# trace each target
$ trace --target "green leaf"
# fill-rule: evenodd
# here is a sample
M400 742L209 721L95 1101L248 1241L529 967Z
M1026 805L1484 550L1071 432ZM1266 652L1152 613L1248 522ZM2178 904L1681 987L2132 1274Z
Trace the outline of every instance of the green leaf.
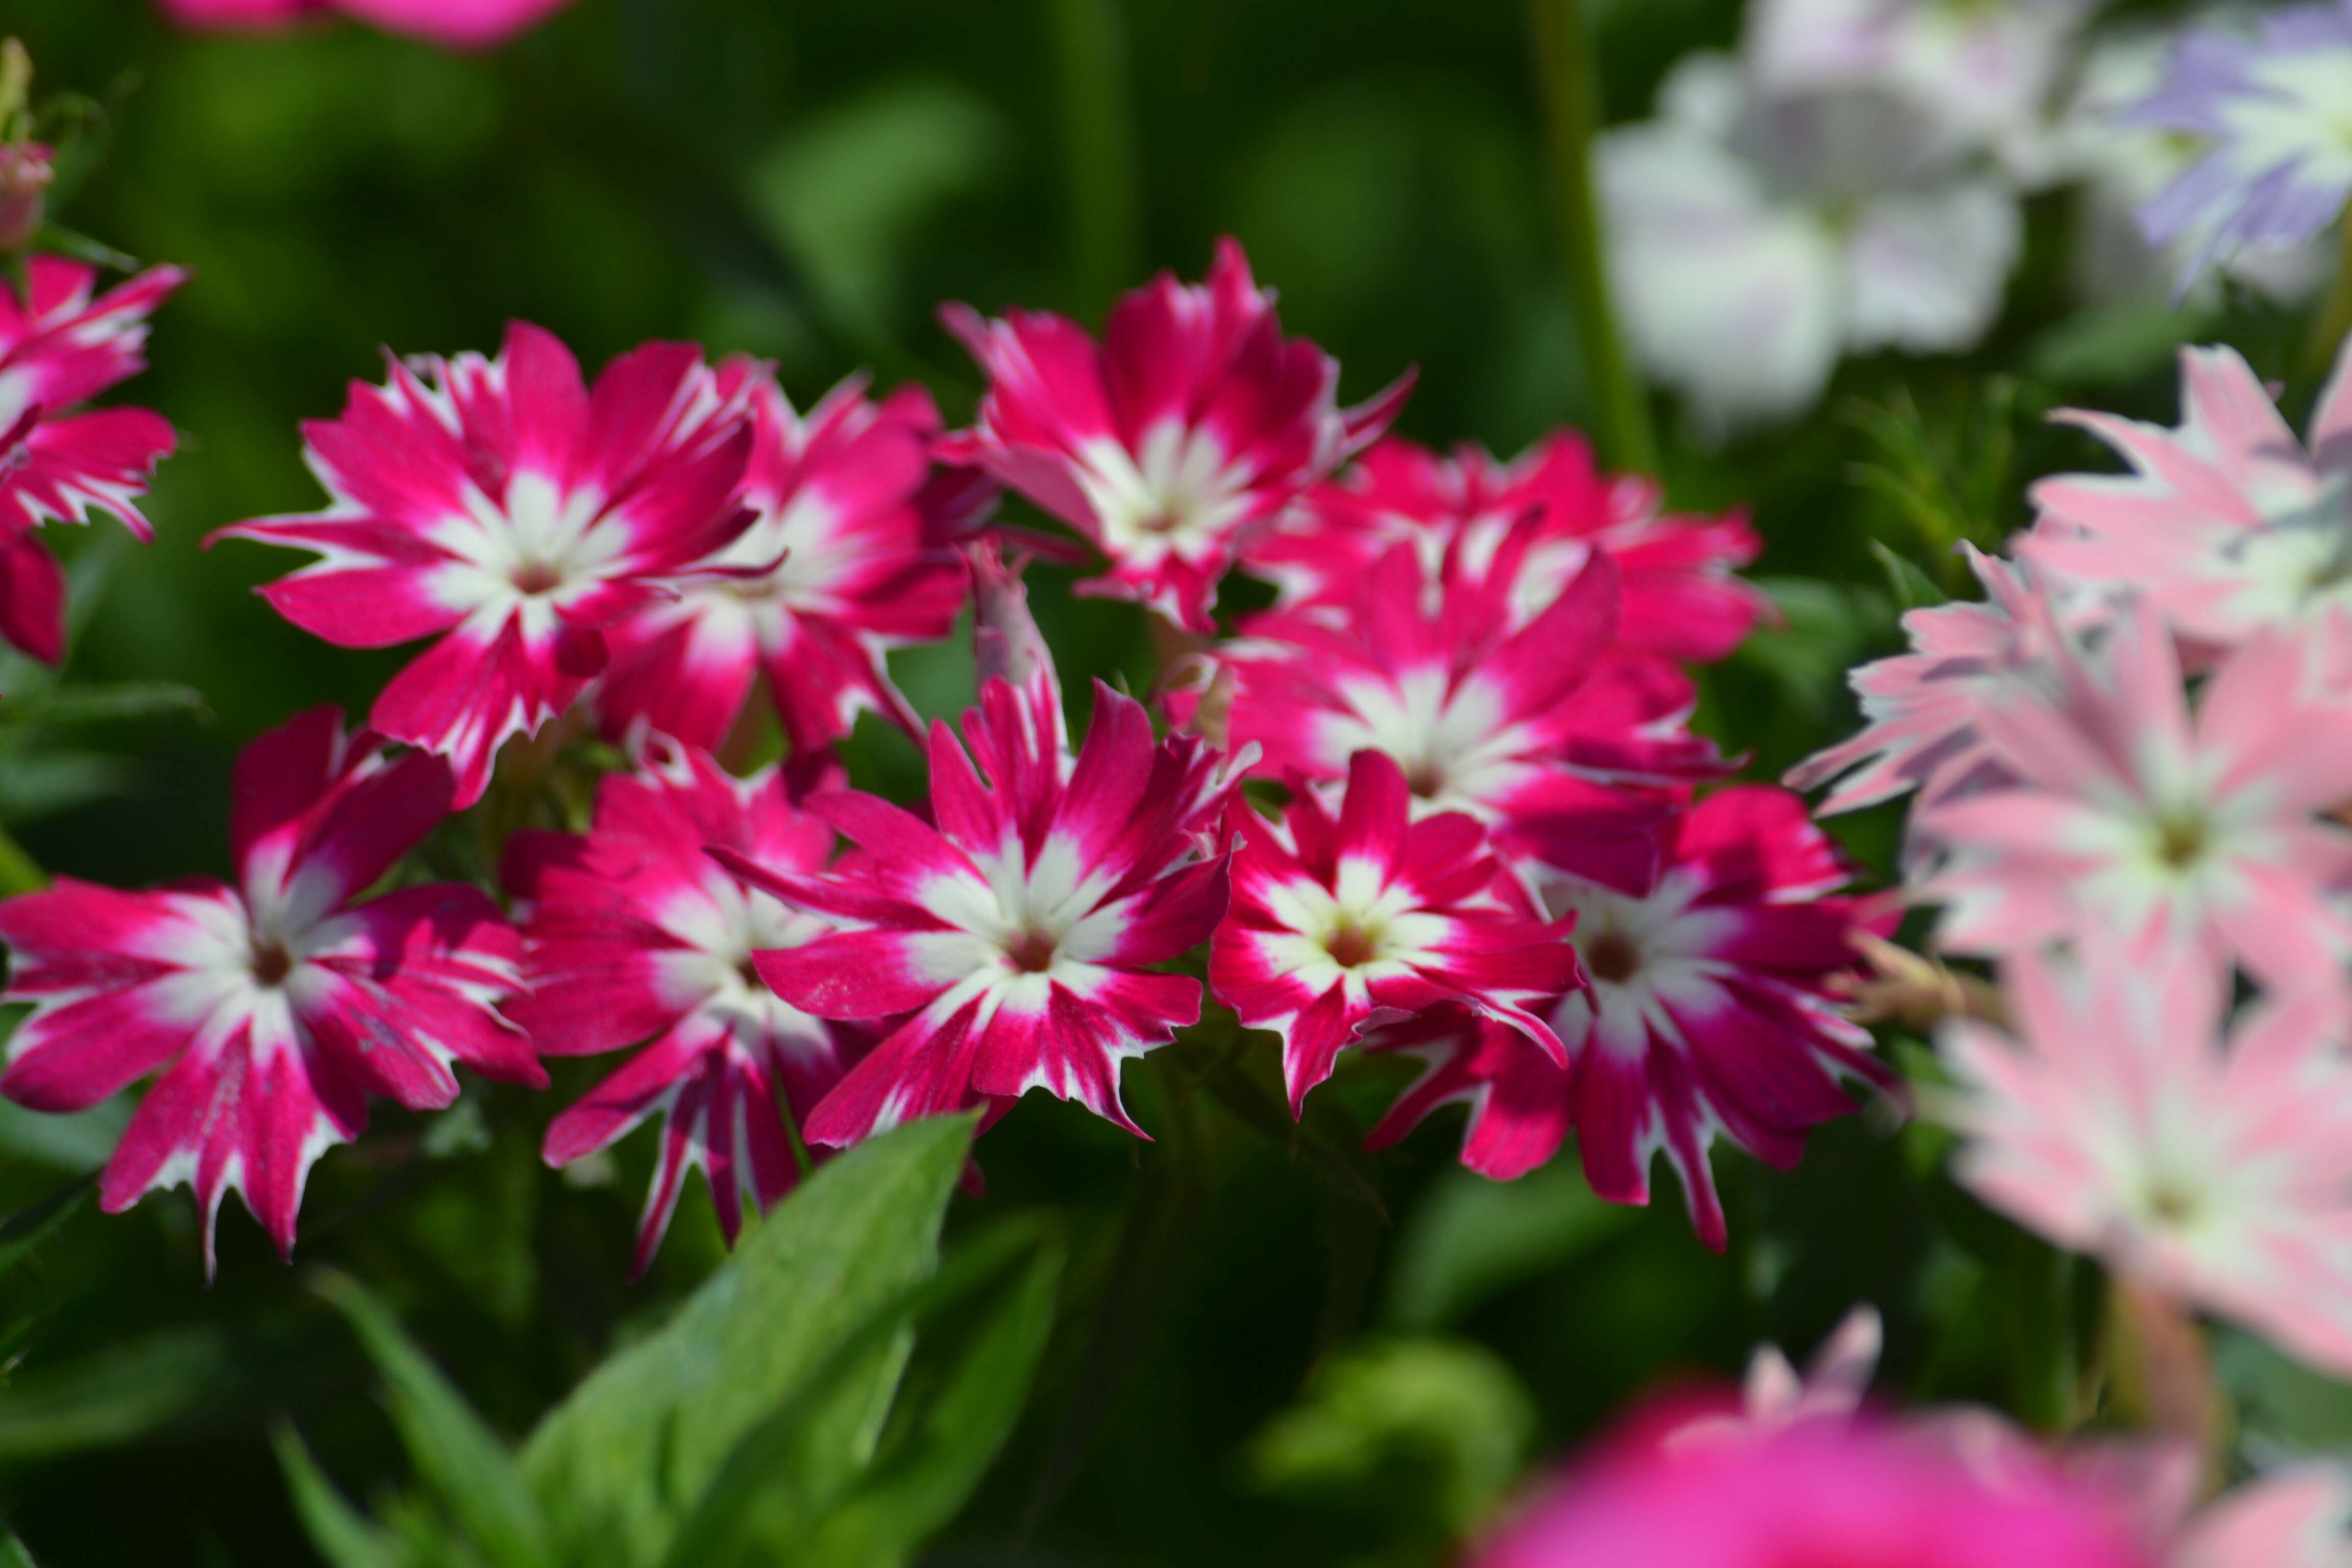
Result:
M1036 1361L1051 1331L1062 1251L1033 1225L1014 1222L958 1252L936 1276L876 1313L800 1390L746 1434L677 1535L665 1568L709 1568L791 1561L798 1568L885 1568L904 1562L925 1539L950 1519L983 1473L1020 1414ZM856 1376L856 1369L911 1331L950 1341L952 1350L919 1360L908 1376L908 1388L871 1465L847 1473L808 1448L814 1415Z
M0 1461L37 1458L131 1441L234 1392L240 1378L226 1340L214 1328L168 1330L71 1363L19 1377L0 1398Z
M81 1112L56 1114L35 1111L0 1099L0 1154L77 1173L93 1173L104 1165L118 1143L130 1117L131 1102L129 1097L119 1095Z
M501 1568L534 1568L548 1562L546 1527L534 1498L505 1443L478 1418L461 1394L405 1334L390 1310L350 1277L330 1271L319 1277L318 1290L342 1311L386 1381L386 1402L423 1481L491 1563Z
M1534 1403L1509 1367L1489 1351L1464 1341L1413 1338L1366 1341L1336 1354L1318 1369L1303 1398L1264 1426L1245 1452L1249 1472L1261 1489L1288 1493L1377 1493L1376 1506L1404 1528L1440 1538L1458 1537L1481 1521L1506 1495L1527 1458L1537 1424Z
M1949 598L1916 564L1879 541L1872 540L1869 547L1887 575L1891 594L1899 608L1906 610L1945 604Z
M1391 1272L1386 1317L1399 1328L1423 1331L1453 1323L1500 1289L1558 1268L1633 1224L1639 1211L1605 1202L1593 1194L1571 1159L1554 1162L1509 1183L1497 1183L1460 1169L1447 1172L1415 1207L1401 1236Z
M739 1249L661 1331L605 1363L530 1436L522 1461L555 1529L559 1562L654 1563L744 1435L789 1398L877 1315L934 1271L940 1223L970 1148L971 1118L920 1120L834 1158L745 1237ZM808 1417L810 1451L862 1459L896 1376L897 1357L870 1358L861 1378Z
M37 1563L20 1540L13 1531L0 1531L0 1568L38 1568Z
M406 1568L415 1560L394 1533L379 1528L352 1506L321 1471L291 1424L281 1422L272 1426L271 1440L280 1463L296 1512L318 1553L333 1568Z
M93 1187L92 1180L87 1177L71 1183L0 1222L0 1277L8 1274L28 1258L36 1248L77 1213Z
M134 720L175 713L202 713L206 706L203 693L183 684L165 681L141 681L98 685L67 686L27 704L26 711L11 716L14 722L79 723Z

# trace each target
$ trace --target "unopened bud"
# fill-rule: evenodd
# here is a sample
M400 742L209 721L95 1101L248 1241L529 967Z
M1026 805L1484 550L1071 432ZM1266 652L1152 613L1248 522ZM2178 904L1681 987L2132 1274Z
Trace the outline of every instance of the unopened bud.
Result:
M43 225L46 193L55 174L48 148L36 142L15 145L0 144L0 253L20 252L29 245Z

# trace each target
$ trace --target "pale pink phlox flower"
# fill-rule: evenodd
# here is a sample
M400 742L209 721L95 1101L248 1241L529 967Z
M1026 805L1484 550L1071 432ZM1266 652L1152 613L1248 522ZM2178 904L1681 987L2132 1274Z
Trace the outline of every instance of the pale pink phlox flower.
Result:
M306 1174L325 1149L360 1135L371 1093L421 1110L455 1101L459 1064L496 1079L543 1087L547 1080L523 1034L496 1010L520 985L519 941L488 898L468 886L411 885L363 901L360 898L446 815L452 788L445 763L425 752L389 753L380 734L344 731L339 711L318 708L253 742L237 762L232 834L237 884L193 879L155 890L128 893L61 877L49 889L0 901L0 933L14 955L8 999L36 1004L12 1039L0 1092L37 1110L83 1110L153 1071L161 1074L146 1092L100 1180L102 1207L120 1212L151 1190L186 1183L196 1194L208 1273L217 1210L225 1193L237 1191L283 1254L290 1254Z
M307 458L333 502L322 512L248 521L214 534L314 551L321 559L260 591L289 620L341 647L374 647L436 637L377 698L372 720L377 729L450 759L461 808L483 794L501 743L515 734L534 734L565 711L607 662L606 628L677 593L677 578L738 536L753 519L740 499L752 438L745 401L761 374L743 361L711 369L693 344L651 342L612 362L589 389L572 353L545 331L516 321L499 355L391 361L385 386L354 384L342 416L305 425Z
M2325 814L2352 799L2352 692L2329 684L2326 646L2315 637L2264 633L2228 655L2204 681L2192 707L2173 641L2156 609L2143 602L2122 605L2095 652L2068 641L2053 650L2052 693L2013 685L1979 709L1975 726L2007 782L1961 798L1941 798L1915 815L1915 829L1945 855L1918 893L1945 906L1936 940L1948 951L2012 954L2099 930L2116 932L2150 967L2186 959L2223 970L2235 962L2270 984L2333 972L2352 947L2339 894L2352 884L2352 831Z
M1206 283L1185 286L1165 272L1114 305L1099 344L1076 323L1057 315L1017 310L993 322L960 303L942 308L942 320L980 362L990 381L971 429L941 442L942 458L980 467L1086 536L1108 557L1108 573L1078 584L1078 593L1136 600L1187 630L1210 633L1218 584L1250 536L1284 514L1301 493L1383 433L1411 389L1410 373L1368 403L1345 410L1337 405L1338 363L1309 342L1282 338L1271 292L1256 287L1239 244L1222 238Z
M2082 933L2074 960L2030 952L2006 959L2000 972L2014 1037L1971 1020L1947 1024L1938 1043L1960 1086L1938 1112L1965 1134L1955 1174L1980 1198L2061 1246L2096 1256L2111 1269L2161 1293L2240 1321L2336 1376L2352 1371L2352 1060L2346 1056L2347 1007L2341 984L2271 993L2251 1005L2224 1037L2230 994L2219 972L2199 962L2149 965L2114 942Z

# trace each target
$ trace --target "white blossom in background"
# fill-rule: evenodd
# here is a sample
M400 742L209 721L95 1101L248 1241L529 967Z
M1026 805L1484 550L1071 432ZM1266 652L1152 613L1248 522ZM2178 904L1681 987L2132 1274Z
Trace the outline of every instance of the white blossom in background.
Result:
M1663 85L1656 119L1605 132L1596 153L1619 307L1631 350L1649 376L1681 392L1696 422L1709 434L1798 415L1817 401L1843 353L1892 349L1924 354L1969 349L1994 321L2021 241L2018 200L2002 174L1952 162L1942 131L1900 100L1879 91L1770 96L1759 93L1738 60L1702 53L1681 61Z

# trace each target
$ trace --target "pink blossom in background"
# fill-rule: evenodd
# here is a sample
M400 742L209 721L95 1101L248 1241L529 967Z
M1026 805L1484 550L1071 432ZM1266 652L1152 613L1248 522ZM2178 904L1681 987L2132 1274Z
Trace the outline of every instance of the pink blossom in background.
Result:
M1336 813L1302 783L1279 824L1243 811L1236 817L1233 907L1211 944L1209 973L1214 994L1249 1026L1273 1030L1282 1037L1285 1076L1294 1112L1368 1026L1453 1005L1498 1026L1538 1058L1561 1058L1562 1047L1538 1012L1581 981L1563 929L1526 909L1475 818L1454 811L1413 819L1408 781L1393 757L1370 748L1354 754Z
M2048 663L2063 639L2061 613L2019 567L1964 544L1962 549L1987 597L1910 610L1901 618L1912 651L1855 668L1846 678L1861 702L1864 729L1790 769L1783 782L1805 791L1835 783L1817 809L1823 816L1869 806L1917 788L1924 806L1948 794L2000 783L2007 778L1977 725L1979 713L2013 689L2034 689L2049 685Z
M962 304L943 307L942 319L979 361L990 382L971 429L942 443L942 457L980 467L1088 538L1109 561L1107 574L1080 583L1078 593L1138 600L1187 630L1211 632L1218 584L1252 534L1278 520L1303 492L1385 431L1411 387L1410 373L1369 403L1345 410L1336 405L1339 364L1309 342L1282 338L1271 293L1257 288L1238 243L1221 239L1207 282L1188 287L1165 272L1113 306L1099 344L1074 321L1055 315L1018 310L992 322Z
M2269 634L2251 640L2216 667L2191 706L2172 640L2153 607L2140 603L2120 612L2094 652L2068 643L2052 659L2053 693L2014 689L1979 710L1975 725L2007 782L1963 798L1940 800L1918 813L1913 829L1947 857L1918 891L1945 906L1936 938L1947 949L1970 953L2015 954L2096 930L2113 933L2151 968L2189 959L2224 969L2234 961L2269 983L2332 973L2352 946L2337 894L2352 885L2352 830L2325 815L2352 797L2352 697L2323 687L2322 651L2313 639Z
M571 0L158 0L164 14L179 26L194 30L266 31L280 28L307 18L340 13L390 32L414 37L453 49L470 50L490 48L530 28L569 4Z
M427 753L387 754L381 735L345 732L338 711L318 708L255 741L238 760L232 830L237 886L196 879L146 892L123 892L61 877L50 889L0 901L0 932L14 954L7 999L36 1005L11 1041L0 1094L39 1110L85 1110L152 1071L162 1074L146 1092L100 1180L102 1206L116 1213L152 1189L186 1184L197 1194L209 1271L215 1215L224 1193L236 1190L285 1254L290 1254L306 1173L323 1150L360 1134L370 1093L416 1110L446 1106L458 1095L457 1063L497 1079L544 1087L547 1079L522 1033L496 1011L498 1002L520 989L520 942L489 899L471 888L441 884L404 888L365 902L353 902L445 816L452 795L446 766Z
M308 458L333 501L324 512L247 521L214 534L316 551L320 560L260 590L289 620L341 647L374 647L436 637L377 698L372 721L381 731L449 758L461 808L482 795L501 743L559 718L606 664L606 628L675 594L677 576L725 546L752 521L739 500L753 437L745 405L753 373L739 362L712 370L692 344L651 343L613 361L589 390L571 353L540 328L514 322L500 355L393 361L385 386L354 384L343 416L305 426Z
M1769 607L1762 594L1732 574L1755 560L1761 542L1743 517L1705 518L1663 511L1663 488L1644 475L1602 476L1582 436L1563 429L1506 465L1470 442L1445 457L1398 437L1383 438L1341 476L1313 489L1279 526L1244 550L1245 565L1283 587L1285 604L1314 604L1344 615L1366 573L1398 542L1412 542L1431 577L1448 571L1482 581L1499 566L1508 574L1507 602L1514 627L1532 619L1561 595L1595 554L1613 562L1622 589L1615 646L1624 652L1681 662L1711 662L1727 657ZM1530 538L1512 541L1524 522Z
M858 382L845 383L803 416L771 382L751 394L754 437L742 502L756 514L751 527L702 563L674 597L654 603L608 633L614 654L597 699L608 729L624 733L638 723L697 747L718 748L761 678L796 753L822 749L849 732L859 711L872 710L918 734L922 726L890 680L884 658L890 648L946 637L969 588L963 559L939 539L926 506L932 489L929 447L940 425L928 392L908 386L874 403Z
M1374 1130L1369 1143L1385 1147L1445 1103L1469 1104L1463 1163L1497 1180L1512 1179L1549 1160L1572 1129L1592 1191L1612 1203L1647 1204L1651 1160L1662 1151L1679 1174L1699 1239L1719 1251L1728 1237L1708 1163L1708 1147L1719 1136L1782 1170L1796 1165L1811 1126L1856 1109L1842 1082L1851 1079L1893 1092L1899 1080L1870 1053L1870 1034L1843 1016L1832 982L1853 966L1853 934L1885 919L1840 892L1852 872L1793 795L1753 784L1717 791L1656 829L1655 872L1632 892L1562 873L1536 873L1546 911L1574 922L1569 932L1586 983L1552 1006L1548 1023L1567 1051L1566 1062L1454 1012L1376 1028L1366 1047L1420 1056L1427 1068Z
M112 408L70 413L78 405L142 370L150 314L187 276L178 268L152 268L102 295L96 293L96 270L87 266L42 254L27 262L26 292L0 280L0 638L53 665L63 652L65 585L62 574L33 532L47 521L87 522L92 510L107 512L147 542L153 532L137 504L158 461L172 451L176 438L167 420L143 408Z
M2188 348L2181 353L2182 425L2171 429L2107 414L2074 410L2063 416L2114 447L2131 466L2126 474L2069 474L2042 479L2031 490L2039 521L2016 546L2021 557L2063 580L2139 592L2158 607L2178 635L2206 653L2237 646L2257 632L2352 613L2352 344L2347 345L2312 415L2308 443L2298 439L2279 413L2270 391L2231 347Z
M1467 1557L1472 1568L2158 1568L2161 1560L2146 1550L2108 1498L2047 1466L2018 1467L1996 1482L1957 1455L1874 1418L1798 1423L1748 1442L1675 1445L1660 1440L1676 1424L1654 1416L1576 1463Z
M1742 1384L1738 1412L1698 1416L1675 1428L1664 1440L1670 1447L1765 1439L1798 1424L1820 1420L1843 1422L1853 1418L1862 1408L1884 1344L1884 1322L1875 1309L1864 1304L1853 1309L1813 1354L1801 1377L1778 1345L1761 1344L1752 1352Z
M1234 740L1260 744L1271 769L1328 783L1345 777L1358 751L1377 748L1398 762L1417 813L1462 810L1494 826L1498 842L1512 852L1540 853L1627 885L1649 874L1650 848L1639 833L1666 809L1662 795L1619 786L1678 784L1719 776L1730 768L1712 744L1684 728L1694 696L1686 679L1665 664L1611 658L1622 597L1615 566L1594 556L1536 615L1517 625L1509 607L1517 558L1538 542L1537 523L1528 519L1499 541L1489 570L1475 577L1424 566L1412 543L1397 543L1364 573L1342 615L1311 605L1250 617L1238 638L1208 656L1232 680L1228 726ZM1179 690L1170 705L1181 717L1196 697Z
M2352 1538L2347 1535L2347 1519L2352 1519L2352 1479L2334 1465L2310 1464L2244 1482L2199 1511L2182 1529L2167 1568L2352 1568Z
M2080 939L2080 963L2030 952L2007 959L2000 971L2015 1037L1970 1020L1948 1024L1938 1044L1963 1088L1940 1111L1967 1135L1954 1173L1982 1199L2062 1246L2097 1256L2112 1269L2167 1294L2241 1321L2336 1376L2352 1373L2352 1062L2346 1058L2347 1004L2339 985L2269 995L2223 1034L2230 994L2215 971L2198 963L2146 964L2105 942Z
M571 1056L638 1047L627 1062L550 1125L543 1148L549 1163L564 1166L612 1144L653 1115L665 1123L634 1266L641 1275L657 1247L690 1169L703 1170L724 1235L737 1236L745 1198L761 1211L791 1192L800 1174L789 1131L840 1079L854 1053L836 1027L802 1013L772 993L753 971L754 950L791 948L824 931L824 923L737 880L705 851L717 845L781 870L820 872L832 856L833 828L801 810L777 769L733 779L703 752L672 750L633 774L610 774L600 784L593 823L586 836L527 830L509 843L505 879L523 920L525 994L506 1005L544 1056Z
M852 1021L904 1017L813 1111L803 1131L811 1142L835 1147L857 1142L908 1119L1004 1104L1038 1087L1139 1134L1119 1100L1120 1063L1162 1045L1200 1016L1201 983L1157 969L1205 940L1227 905L1227 854L1214 828L1250 758L1228 759L1189 734L1157 742L1143 706L1097 682L1091 729L1074 756L1066 743L1057 677L1011 579L982 557L984 680L978 708L964 715L961 743L943 721L929 731L930 821L862 792L816 793L806 806L856 846L823 876L716 850L747 881L839 927L793 947L757 954L758 973L788 1003L814 1016Z

